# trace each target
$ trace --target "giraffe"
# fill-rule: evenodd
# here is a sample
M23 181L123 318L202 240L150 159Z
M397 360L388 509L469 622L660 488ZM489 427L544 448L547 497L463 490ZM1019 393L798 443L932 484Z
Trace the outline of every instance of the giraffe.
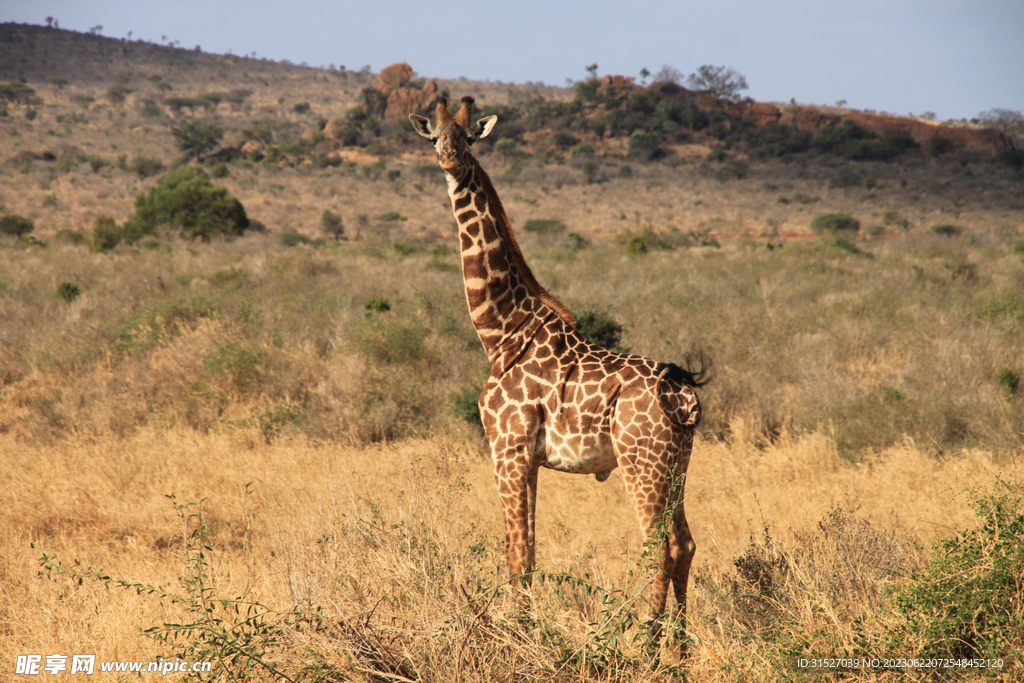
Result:
M683 483L701 410L696 392L702 374L638 356L612 353L591 343L580 334L569 310L537 282L522 254L498 196L486 173L470 152L470 145L491 133L498 117L487 116L470 126L473 98L464 96L457 114L451 116L445 98L438 99L434 126L425 116L409 116L416 132L432 141L440 167L445 171L449 196L458 227L465 289L471 318L492 368L479 400L480 414L491 449L493 469L504 514L508 571L526 586L535 562L535 512L538 471L542 467L564 472L592 474L601 482L618 466L645 539L649 539L663 519L669 528L649 598L652 618L664 613L670 582L681 617L685 617L687 581L695 546L683 511Z

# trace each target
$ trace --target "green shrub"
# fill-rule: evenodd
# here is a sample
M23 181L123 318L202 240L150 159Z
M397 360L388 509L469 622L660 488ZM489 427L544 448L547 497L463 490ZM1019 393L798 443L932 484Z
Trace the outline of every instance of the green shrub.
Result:
M510 137L506 137L498 139L494 146L494 153L506 159L514 159L521 155L516 141ZM434 166L439 170L443 171L439 166Z
M1024 171L1024 150L1006 150L999 152L996 156L996 160L999 164L1007 166L1018 172Z
M197 298L183 301L172 301L159 306L141 309L132 315L119 332L113 348L117 353L130 353L145 350L160 342L195 328L200 320L214 318L216 310L207 300Z
M233 389L242 392L255 388L259 385L265 373L266 353L260 350L254 350L233 342L218 347L204 357L203 366L215 374L228 378Z
M862 185L863 180L860 174L850 168L844 167L839 170L836 175L829 181L829 189L843 188Z
M629 236L626 242L625 251L626 254L632 256L639 256L647 253L649 249L645 235L641 234L634 234Z
M376 220L383 222L403 222L408 220L408 218L401 215L400 213L392 211L393 212L387 212L376 217Z
M552 141L558 147L562 149L567 149L577 144L577 138L567 131L562 130L555 132Z
M571 153L571 157L575 158L580 157L592 157L595 155L596 151L594 147L588 143L580 143L574 147Z
M63 282L58 285L56 292L57 296L68 303L72 303L81 293L81 289L75 284L68 282Z
M206 241L217 235L241 235L249 226L249 220L241 203L227 192L226 188L213 184L201 168L194 166L183 166L164 177L156 187L136 198L136 214L126 223L125 230L135 241L143 235L152 234L158 227L163 226L179 230L182 237L192 240L200 239Z
M125 236L123 228L117 225L116 221L111 217L105 215L97 217L94 222L92 230L92 245L95 250L103 252L112 250L120 244L124 240Z
M344 234L344 228L342 218L329 209L325 209L321 216L320 222L322 231L327 234L332 236L336 239L340 239Z
M860 222L851 217L842 213L830 213L818 215L811 223L811 228L814 234L847 232L854 233L860 229Z
M541 234L555 234L563 232L566 228L565 223L559 219L529 219L523 225L523 231Z
M999 481L1001 492L978 496L971 502L980 524L975 528L959 531L955 538L939 542L935 547L935 556L921 572L915 573L896 595L896 603L905 622L894 631L890 650L924 658L989 658L1014 659L1024 654L1024 503L1021 485Z
M65 228L58 231L55 237L55 239L59 242L67 244L78 245L84 243L85 237L82 232Z
M646 133L639 131L635 131L630 136L628 140L628 153L630 157L643 161L649 161L660 157L662 153L659 147L660 141L660 136L652 133Z
M30 233L34 230L34 222L19 215L12 214L0 217L0 233L19 238Z
M164 167L163 163L159 159L146 157L137 157L131 162L130 170L138 175L143 179L156 175L162 171Z
M300 102L293 105L292 110L293 112L301 114L308 113L311 109L311 104L308 102Z
M927 153L934 157L937 157L950 151L952 146L949 140L935 133L928 141L925 146Z
M479 408L479 397L483 390L484 382L468 384L459 389L452 392L450 396L451 410L454 416L468 423L482 427L482 421Z
M940 224L931 227L929 231L933 234L940 235L946 237L952 237L960 235L963 231L962 227L951 224Z
M394 312L389 312L379 315L370 315L351 329L351 341L360 354L376 362L388 364L414 363L423 359L427 353L426 337L428 332L418 321L405 319Z
M586 309L574 316L577 323L577 329L581 335L589 341L615 353L624 353L627 349L621 345L621 337L624 331L623 326L606 313L592 309Z
M728 162L714 172L713 177L720 182L726 182L733 179L742 179L746 177L748 173L748 167L747 163L741 160L734 160Z
M997 374L997 381L1000 386L1007 391L1008 398L1012 399L1016 394L1020 387L1021 381L1020 373L1009 367L1002 367Z
M210 169L210 175L215 178L221 179L230 176L230 170L227 164L222 162L217 162Z
M384 298L376 298L366 302L364 305L364 310L371 313L384 313L389 312L392 308L390 301Z
M392 243L392 247L397 254L402 257L405 257L424 252L425 250L422 246L395 241Z
M280 234L279 237L280 242L285 246L292 247L307 244L312 244L313 240L307 236L295 230L288 230Z
M172 127L171 131L175 139L177 147L189 157L199 161L203 155L215 148L220 142L225 132L223 128L214 123L206 124L189 121L178 127Z

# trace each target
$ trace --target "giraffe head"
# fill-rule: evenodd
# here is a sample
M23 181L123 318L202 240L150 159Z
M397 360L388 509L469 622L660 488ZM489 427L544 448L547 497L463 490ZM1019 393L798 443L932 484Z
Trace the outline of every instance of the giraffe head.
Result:
M497 121L497 116L491 116L480 119L474 126L469 125L474 100L470 97L463 97L459 111L453 117L448 111L446 98L438 98L434 127L427 118L413 114L409 117L415 131L430 140L434 145L439 164L450 176L459 177L467 166L469 159L469 148L475 141L488 135Z

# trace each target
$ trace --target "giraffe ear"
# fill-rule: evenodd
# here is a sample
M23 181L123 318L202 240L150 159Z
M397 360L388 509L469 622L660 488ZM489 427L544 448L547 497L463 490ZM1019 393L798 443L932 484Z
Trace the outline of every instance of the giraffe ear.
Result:
M432 139L434 137L432 131L429 120L427 118L414 114L410 114L409 117L414 130L421 136Z
M497 115L492 115L492 116L481 118L472 129L473 136L476 140L485 137L491 133L497 122Z

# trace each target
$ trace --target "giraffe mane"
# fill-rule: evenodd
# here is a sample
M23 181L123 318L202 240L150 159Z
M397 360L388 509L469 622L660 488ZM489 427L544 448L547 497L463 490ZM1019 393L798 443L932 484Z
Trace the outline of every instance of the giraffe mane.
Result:
M559 300L544 289L536 279L524 258L502 204L488 176L475 157L469 155L481 184L496 217L499 231L511 247L511 254L514 265L522 276L528 289L550 307L567 323L575 330L577 326L574 318L568 308Z

